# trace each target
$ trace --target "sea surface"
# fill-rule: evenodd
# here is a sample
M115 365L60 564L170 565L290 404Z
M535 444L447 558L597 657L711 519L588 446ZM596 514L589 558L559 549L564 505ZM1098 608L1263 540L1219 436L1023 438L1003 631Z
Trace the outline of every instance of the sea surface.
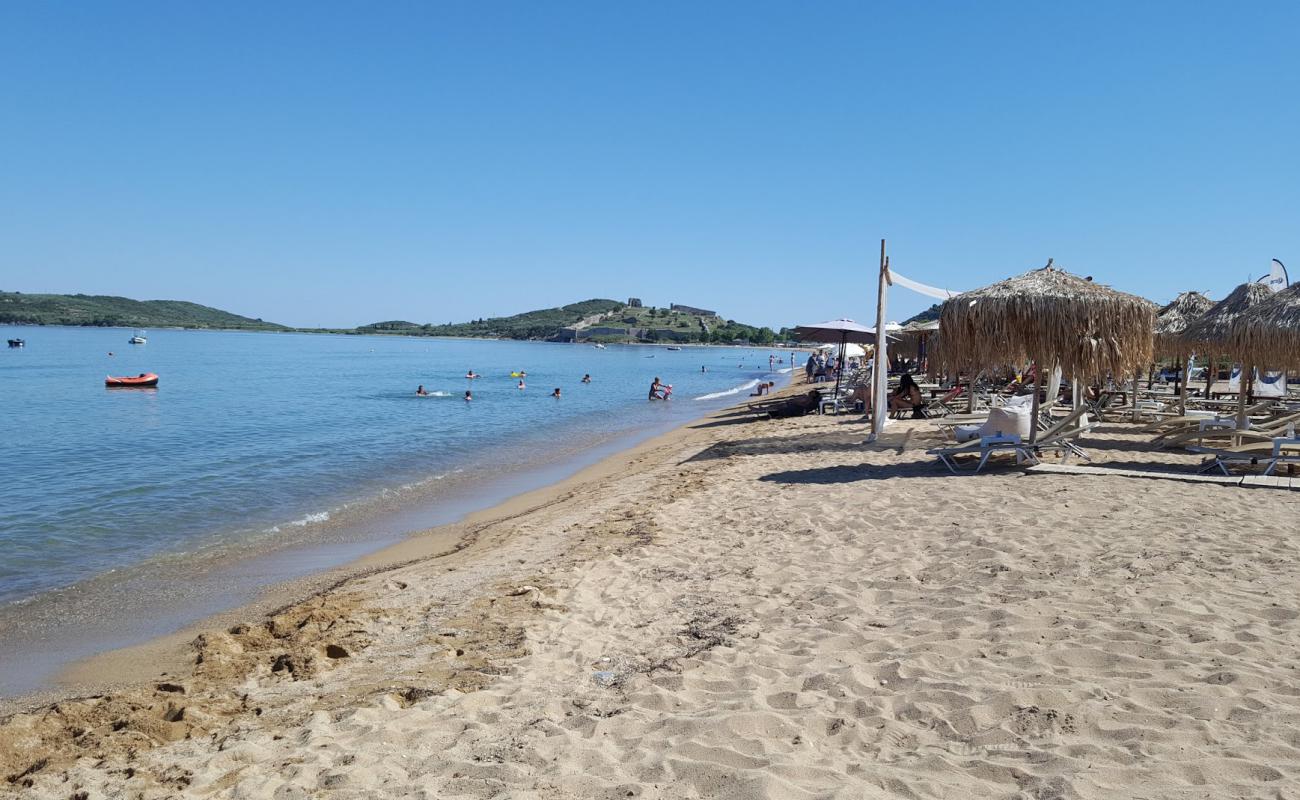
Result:
M733 348L610 346L396 337L154 330L144 345L127 344L132 331L112 328L5 327L6 338L25 338L27 347L0 351L0 614L0 695L32 690L54 669L72 659L171 631L210 613L245 602L268 584L337 565L420 530L557 479L608 452L735 402L764 380L784 381L791 365L789 351ZM157 389L105 389L105 375L160 374ZM647 402L647 389L656 375L673 386L672 402ZM512 372L526 371L523 390ZM432 396L415 395L421 383Z

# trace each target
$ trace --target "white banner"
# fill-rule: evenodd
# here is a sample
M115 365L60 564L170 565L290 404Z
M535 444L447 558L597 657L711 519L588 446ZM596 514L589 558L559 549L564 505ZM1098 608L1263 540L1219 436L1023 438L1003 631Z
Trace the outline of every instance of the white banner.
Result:
M961 293L955 291L929 286L912 280L901 275L891 268L889 272L890 279L894 283L923 295L942 300L949 299Z

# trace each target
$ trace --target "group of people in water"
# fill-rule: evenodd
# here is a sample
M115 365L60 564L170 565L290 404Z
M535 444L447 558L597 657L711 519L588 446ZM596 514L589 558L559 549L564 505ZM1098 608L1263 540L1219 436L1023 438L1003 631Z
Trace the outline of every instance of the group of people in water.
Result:
M523 369L509 373L511 377L518 378L517 389L523 391L526 387L525 378L527 373ZM415 394L420 397L434 396L421 383L417 388ZM466 374L466 379L471 380L478 379L483 376L470 369ZM550 396L557 399L562 397L561 387L555 387ZM468 402L473 400L472 390L466 389L463 399ZM584 374L580 383L590 384L592 379L590 374Z
M657 375L650 386L647 399L651 401L666 401L671 399L673 388L671 384L665 384ZM517 379L517 389L523 391L526 387L525 380L527 373L523 370L510 372L510 377ZM765 382L758 385L757 389L752 396L761 396L770 392L776 386L775 382ZM415 394L421 397L433 396L422 384L417 387ZM471 369L467 371L465 376L467 380L474 380L483 377ZM555 387L550 396L557 399L562 398L562 391L560 387ZM592 378L589 373L583 375L580 382L584 384L592 384ZM468 402L473 400L472 391L468 389L464 393L464 400ZM708 372L705 367L701 365L701 373ZM769 362L775 362L774 356Z

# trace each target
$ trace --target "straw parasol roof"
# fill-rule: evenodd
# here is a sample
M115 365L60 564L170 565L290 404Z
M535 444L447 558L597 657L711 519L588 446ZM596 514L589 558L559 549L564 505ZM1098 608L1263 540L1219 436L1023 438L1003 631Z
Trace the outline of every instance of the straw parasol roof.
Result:
M1215 302L1199 292L1191 291L1179 294L1177 298L1162 308L1157 316L1154 334L1156 351L1160 354L1183 354L1184 345L1180 337L1185 330L1214 306Z
M941 308L938 361L951 370L1021 364L1030 360L1046 365L1059 363L1064 373L1085 376L1133 374L1150 362L1155 318L1154 305L1143 298L1121 292L1053 267L1049 259L1048 266L947 300Z
M1271 299L1274 293L1266 285L1258 283L1244 283L1235 288L1230 294L1186 327L1179 337L1182 347L1187 350L1227 352L1232 349L1232 335L1234 325L1247 311Z
M1232 351L1241 355L1250 363L1274 369L1300 369L1300 284L1294 284L1241 314L1232 329L1229 344Z

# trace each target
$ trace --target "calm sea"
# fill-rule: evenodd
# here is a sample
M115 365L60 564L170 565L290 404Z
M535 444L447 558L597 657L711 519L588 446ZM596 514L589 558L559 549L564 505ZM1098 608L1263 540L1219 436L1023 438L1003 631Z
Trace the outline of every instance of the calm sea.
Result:
M380 337L156 330L144 345L128 345L131 330L7 327L5 338L24 337L27 347L0 351L0 553L0 632L26 660L0 680L0 693L31 688L33 676L61 660L176 628L205 613L249 599L261 585L347 561L424 526L446 522L469 510L547 481L617 447L725 406L790 366L790 352L731 348L667 348ZM162 377L158 389L106 389L104 376L156 372ZM206 589L197 577L208 562L228 564L241 558L261 565L236 571ZM645 392L656 375L674 386L672 403L648 403ZM129 618L130 624L92 625L107 618ZM33 652L14 641L43 641ZM525 390L511 372L527 371ZM785 360L772 373L769 354ZM433 396L416 397L421 383Z

